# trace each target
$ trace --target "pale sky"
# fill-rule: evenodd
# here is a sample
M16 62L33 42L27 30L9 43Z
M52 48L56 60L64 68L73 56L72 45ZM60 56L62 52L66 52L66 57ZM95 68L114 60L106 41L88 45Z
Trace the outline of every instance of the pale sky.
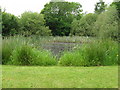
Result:
M0 0L0 7L1 5L2 9L5 8L6 10L6 12L8 12L17 16L20 15L25 11L29 11L36 12L40 13L40 12L44 7L45 4L51 1L49 0ZM100 0L64 0L67 1L74 2L78 2L82 5L82 9L85 10L83 12L91 13L94 12L94 8L95 6L94 5ZM113 0L102 0L107 4L111 3Z

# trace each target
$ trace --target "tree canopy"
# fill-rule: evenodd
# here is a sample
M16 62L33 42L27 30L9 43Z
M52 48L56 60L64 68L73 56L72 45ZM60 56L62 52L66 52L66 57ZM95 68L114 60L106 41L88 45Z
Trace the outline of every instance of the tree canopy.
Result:
M71 29L71 35L75 35L86 36L93 36L94 35L92 30L95 22L96 22L97 16L98 15L90 13L84 16L79 20L75 20L72 22Z
M115 6L118 12L119 16L120 19L120 0L115 0L111 5L111 6Z
M70 30L71 24L74 18L79 19L80 19L82 15L81 13L82 11L81 6L82 8L81 4L73 2L65 2L67 1L61 2L52 2L51 0L51 2L45 5L43 11L42 9L41 13L44 14L46 22L46 25L49 26L49 27L52 31L52 33L55 37L56 35L60 36L64 36L64 35L68 36L70 32Z
M39 14L35 12L34 13L29 11L28 12L24 12L21 16L19 22L21 26L21 33L27 35L34 35L35 34L43 36L43 35L47 36L45 35L50 35L51 34L51 30L49 30L49 28L45 26L45 22L44 17L42 14Z
M103 0L98 0L100 1L96 3L95 6L95 13L99 14L103 12L104 11L105 11L106 6L107 6Z
M97 21L95 23L94 27L94 31L96 31L96 35L97 35L103 38L118 38L118 25L119 27L118 21L119 23L118 13L115 7L109 7L105 12L100 14L98 17Z
M4 36L13 35L17 33L18 33L19 26L18 21L18 17L17 17L12 14L8 13L4 11L2 13L2 35Z

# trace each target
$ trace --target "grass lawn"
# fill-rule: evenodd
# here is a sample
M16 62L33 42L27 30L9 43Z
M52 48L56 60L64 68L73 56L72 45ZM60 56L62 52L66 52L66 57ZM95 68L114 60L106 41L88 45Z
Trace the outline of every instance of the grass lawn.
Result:
M2 88L118 88L118 67L116 66L92 67L68 67L52 66L48 67L36 66L11 66L3 65L2 68Z

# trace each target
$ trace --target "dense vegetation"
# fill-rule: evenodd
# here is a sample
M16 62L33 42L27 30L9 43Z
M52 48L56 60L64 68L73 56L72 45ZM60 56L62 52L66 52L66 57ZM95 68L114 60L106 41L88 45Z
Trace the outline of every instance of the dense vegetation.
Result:
M89 42L89 44L83 44L82 46L78 46L77 44L73 47L71 47L71 51L64 51L59 58L58 58L49 51L47 50L42 49L42 45L40 44L41 43L45 44L47 42L56 42L53 37L50 39L46 38L48 39L42 38L44 39L43 41L39 39L38 40L34 39L37 37L31 37L33 38L17 36L13 37L12 37L4 39L2 45L2 58L3 58L2 62L3 64L20 65L40 65L44 66L49 65L55 65L72 66L100 66L117 65L118 63L118 45L116 41L108 40L110 39L102 40L96 40L94 39L90 41L88 39L87 41L83 40L81 41L79 40L75 42L81 42L85 43ZM67 40L65 40L61 41L63 42ZM69 39L67 41L70 42ZM41 42L39 43L37 42ZM37 41L34 41L35 40Z
M69 2L62 0L62 2L53 2L53 0L52 0L44 6L43 10L39 13L29 11L25 12L19 17L16 16L11 14L4 11L0 12L2 15L2 35L3 39L2 46L2 64L27 65L53 65L74 66L97 66L104 65L102 66L111 65L117 65L118 61L118 41L119 37L118 30L120 25L119 24L120 8L119 10L120 1L118 2L114 2L110 5L108 6L101 0L100 1L96 3L94 13L83 14L82 9L82 5L78 3L73 2ZM52 42L73 43L81 43L84 45L80 46L76 46L72 48L71 47L71 51L64 51L59 58L58 58L52 54L50 50L44 50L41 45L43 43L54 43ZM81 39L80 37L84 38L85 37L89 39L91 39L86 41ZM65 37L51 37L53 36L63 36ZM75 38L73 37L77 37L77 39ZM77 49L74 48L77 47Z
M0 77L2 77L2 87L5 88L118 88L118 64L120 64L120 60L118 60L119 55L118 49L118 45L120 41L119 37L120 33L118 31L120 27L120 1L114 2L108 5L102 0L100 0L95 4L94 13L83 13L82 6L80 3L73 2L69 2L62 0L52 0L44 6L44 8L39 13L35 12L27 11L23 13L19 16L16 16L0 9L0 38L2 42L0 45L0 58L2 55L2 76L0 73Z
M45 15L46 25L49 26L52 31L52 33L55 37L56 35L63 36L68 36L70 32L71 22L72 24L73 19L80 19L82 16L81 12L82 12L81 6L82 8L81 4L73 2L65 2L67 1L61 2L53 2L51 1L50 3L46 4L44 8L41 12L41 13Z
M57 36L67 36L71 35L86 36L93 36L102 35L102 37L107 36L107 37L118 38L118 25L120 13L119 4L120 6L120 1L118 2L114 2L110 5L109 6L107 5L101 0L95 4L95 13L91 13L85 14L82 12L82 5L78 3L73 2L69 2L62 0L63 1L61 2L55 2L51 1L45 5L43 9L40 13L32 12L29 11L25 12L19 17L16 16L11 14L4 11L0 12L2 13L2 35L5 36L20 34L29 36L30 35L35 35L46 36L50 35Z

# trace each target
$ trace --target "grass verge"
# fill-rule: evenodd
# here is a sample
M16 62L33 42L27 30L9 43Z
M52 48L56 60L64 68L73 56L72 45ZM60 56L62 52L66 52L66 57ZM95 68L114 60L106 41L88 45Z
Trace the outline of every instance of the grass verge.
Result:
M2 88L118 88L118 67L116 66L92 67L68 67L52 66L48 67L38 66L13 66L3 65L2 68Z

